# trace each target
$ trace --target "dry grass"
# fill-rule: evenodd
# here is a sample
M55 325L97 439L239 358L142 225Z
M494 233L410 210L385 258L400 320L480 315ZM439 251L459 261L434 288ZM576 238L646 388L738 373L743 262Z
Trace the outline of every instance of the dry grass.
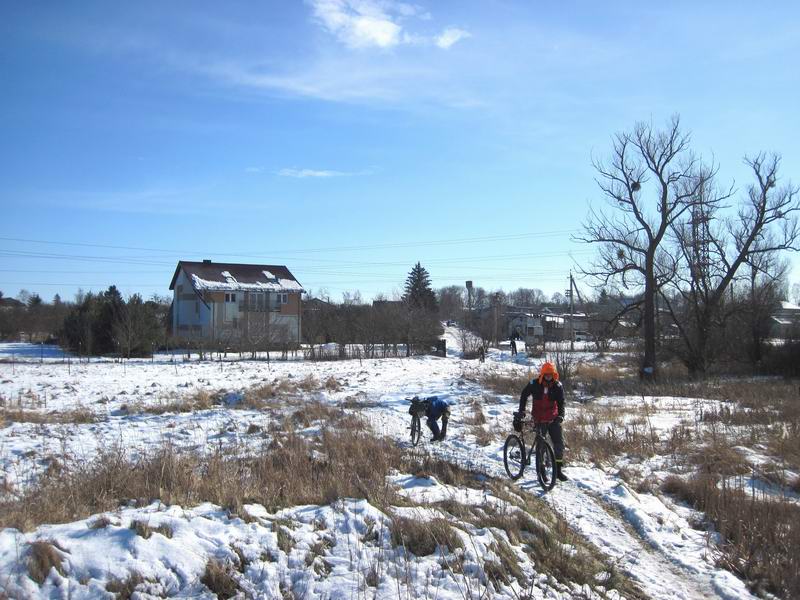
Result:
M585 582L595 587L594 575L611 570L611 566L595 556L589 546L544 502L519 493L505 482L499 482L431 456L404 452L398 446L364 432L364 424L342 414L331 414L331 423L312 439L288 433L277 436L270 448L253 458L220 451L202 456L166 445L145 458L130 459L123 450L108 449L88 464L67 464L57 476L45 476L17 500L0 505L0 526L30 529L44 522L66 522L111 509L134 498L141 506L160 498L164 503L190 506L207 501L239 511L244 503L260 503L272 511L291 506L311 504L324 505L341 498L363 498L383 510L410 504L387 482L387 476L397 472L436 477L440 482L462 488L489 489L493 495L514 504L514 508L503 513L486 506L468 506L452 501L437 505L446 517L423 524L414 519L395 518L389 526L392 542L420 557L443 551L444 568L459 570L465 538L448 520L453 516L468 526L506 532L497 539L494 558L482 566L488 581L499 583L521 578L516 545L530 555L539 569L563 581ZM202 582L221 597L230 597L240 591L236 569L245 570L246 562L241 554L232 564L209 560ZM322 576L330 568L323 558L331 544L323 538L304 557L309 567ZM272 524L281 551L296 554L291 522L276 520ZM130 596L141 581L134 575L127 580L108 583L122 597ZM130 525L143 537L168 531L138 520ZM623 577L615 584L626 597L637 597L635 587ZM364 543L381 542L383 535L374 525L364 533ZM364 576L377 585L381 572L380 564ZM54 550L53 565L61 557Z
M485 425L487 421L485 415L479 402L474 399L467 407L468 416L464 418L463 422L468 425L480 426Z
M107 591L114 594L116 600L130 600L139 585L145 581L145 580L139 573L134 571L129 574L127 578L123 579L119 579L115 578L110 580L105 586Z
M155 404L149 404L139 407L138 412L160 415L167 413L182 413L209 410L219 403L220 394L212 394L205 390L201 389L190 395L182 397L162 400Z
M409 552L418 557L429 556L438 550L443 553L451 553L457 549L463 549L464 545L460 537L446 519L439 518L426 521L411 518L395 517L391 525L391 538L394 545L403 547Z
M342 387L340 383L337 378L332 375L325 380L323 387L329 391L339 391Z
M499 540L489 547L499 557L499 562L487 561L484 564L484 573L489 580L496 583L499 582L506 585L510 584L513 578L520 582L524 582L524 574L519 564L519 560L513 550L503 540Z
M286 554L289 555L294 547L294 539L286 526L276 523L275 526L275 530L277 542L277 547Z
M228 599L236 596L240 590L240 586L234 575L234 568L228 563L214 559L210 559L207 563L202 578L199 580L220 599Z
M470 432L475 438L476 443L481 447L485 447L493 443L497 437L492 430L484 426L474 426L470 428Z
M32 410L18 409L4 409L0 410L0 427L4 427L14 423L55 424L85 424L99 422L99 417L88 408L82 407L67 411L60 411L44 412Z
M614 572L613 565L591 545L572 530L566 520L540 499L528 495L520 496L504 482L490 481L492 495L507 501L511 506L500 510L490 504L468 506L452 500L437 503L436 508L458 520L479 529L502 531L512 545L521 547L534 563L538 571L552 576L563 583L576 583L596 588L598 574ZM488 580L498 583L508 583L512 577L524 582L518 559L511 547L498 537L493 548L499 560L490 560L482 566ZM605 587L613 587L629 598L644 598L642 591L624 575L616 573L613 582L604 582Z
M40 585L45 581L48 575L53 568L63 576L65 573L63 566L63 560L60 552L53 541L36 541L29 545L28 570L30 577Z
M139 536L145 539L149 539L153 533L158 533L168 538L172 538L173 534L172 527L167 524L163 524L153 528L148 522L140 520L135 520L131 522L130 529L134 531Z
M330 391L337 391L341 390L341 385L337 379L331 375L324 382L320 382L314 375L309 374L302 379L296 380L290 377L275 380L251 387L244 392L242 400L235 407L258 410L284 408L287 400L296 403L309 393L323 390Z
M565 433L572 457L598 464L607 463L617 456L626 455L641 457L650 457L659 452L662 446L660 437L649 425L645 417L631 414L631 410L614 407L588 405L578 412L565 425Z
M65 463L58 473L44 474L36 486L31 487L15 499L0 503L0 526L29 530L43 523L68 522L98 513L111 511L133 498L143 505L158 499L167 504L192 505L207 501L235 510L244 503L255 502L274 509L303 504L327 504L341 497L365 498L378 508L392 504L396 494L385 478L392 470L405 464L400 449L390 442L367 434L365 425L350 417L344 417L322 430L321 436L311 439L290 433L276 437L271 448L255 457L239 457L233 449L201 455L166 445L141 458L131 459L122 448L104 449L91 461L85 463L77 461Z
M519 397L522 390L531 378L525 374L511 374L494 371L480 371L466 376L467 379L481 384L484 388L489 389L499 394L515 397Z
M731 488L714 475L700 473L687 479L668 477L662 485L662 491L683 500L704 513L726 542L717 546L718 562L746 579L754 592L762 595L766 593L788 598L800 595L800 556L797 551L800 546L800 508L795 504Z
M89 528L94 530L99 529L103 529L113 524L113 522L110 518L105 515L101 515L93 520L88 526Z

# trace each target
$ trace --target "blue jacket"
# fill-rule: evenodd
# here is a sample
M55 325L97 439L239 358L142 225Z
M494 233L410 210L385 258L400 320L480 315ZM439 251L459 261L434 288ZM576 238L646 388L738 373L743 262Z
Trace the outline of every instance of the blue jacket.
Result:
M437 419L450 407L446 401L435 396L432 396L425 399L428 401L428 407L425 415L429 418Z

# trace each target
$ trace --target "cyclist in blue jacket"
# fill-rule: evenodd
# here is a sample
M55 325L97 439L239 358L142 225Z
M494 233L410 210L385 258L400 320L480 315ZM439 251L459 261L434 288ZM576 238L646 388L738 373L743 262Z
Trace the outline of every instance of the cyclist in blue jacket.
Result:
M441 441L445 439L450 412L448 402L435 396L424 398L425 410L425 415L427 418L427 425L433 434L432 441ZM441 431L438 424L440 417L442 422Z

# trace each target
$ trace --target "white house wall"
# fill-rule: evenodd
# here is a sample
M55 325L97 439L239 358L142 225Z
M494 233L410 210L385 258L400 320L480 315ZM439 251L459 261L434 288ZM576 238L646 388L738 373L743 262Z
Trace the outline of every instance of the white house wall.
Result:
M209 328L211 321L211 310L193 290L191 283L182 269L176 281L173 298L173 332L180 337L207 337L209 333Z

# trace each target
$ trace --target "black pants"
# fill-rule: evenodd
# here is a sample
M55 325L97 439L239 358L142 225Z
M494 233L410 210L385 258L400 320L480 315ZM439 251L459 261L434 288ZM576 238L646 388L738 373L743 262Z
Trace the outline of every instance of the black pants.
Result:
M552 442L555 455L557 461L560 462L563 460L564 445L562 427L561 423L553 421L548 425L548 432Z
M438 418L429 417L427 420L427 425L431 431L434 437L439 437L441 432L441 438L444 439L446 435L449 416L449 411L444 413L441 417L442 421L442 427L440 432L438 424Z

